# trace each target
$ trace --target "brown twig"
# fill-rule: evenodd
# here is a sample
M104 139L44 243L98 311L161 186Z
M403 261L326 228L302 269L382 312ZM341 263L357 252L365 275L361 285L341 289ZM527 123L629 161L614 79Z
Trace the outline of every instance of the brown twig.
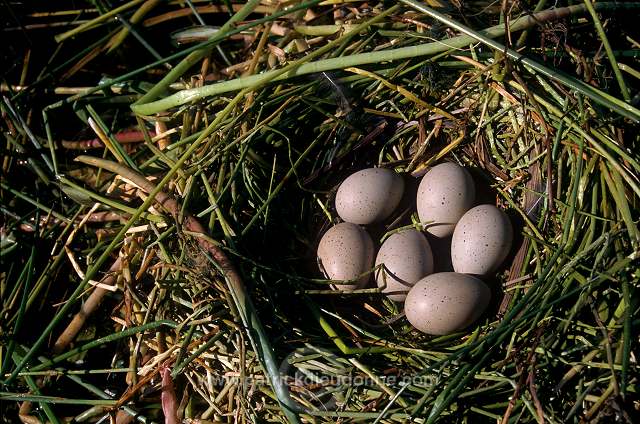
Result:
M42 421L37 417L31 414L33 404L29 401L24 401L20 406L18 416L21 422L25 424L42 424Z
M198 244L209 253L232 284L238 284L243 285L242 279L231 262L223 251L211 242L206 236L207 232L200 222L190 214L186 213L183 217L182 224L187 231L204 235L205 237L196 237ZM75 161L98 167L101 167L117 174L131 181L143 190L148 193L152 192L155 188L155 184L151 182L145 177L123 165L108 160L87 156L78 156ZM156 201L161 205L177 220L180 214L181 208L177 201L167 194L161 191L156 196Z
M54 353L62 353L74 339L83 327L86 320L100 305L104 297L109 291L108 290L97 286L81 307L80 311L76 314L72 320L56 341L53 349ZM116 274L121 268L122 262L119 257L111 266L109 270L109 274L102 282L102 284L109 285L114 285L116 282Z
M93 138L93 139L77 141L62 141L61 143L64 148L68 149L83 150L97 148L104 148L104 143L98 138ZM143 131L133 130L127 130L115 134L114 137L120 143L131 143L142 142L145 140ZM149 131L149 137L155 137L157 134L153 131Z
M529 390L535 407L537 416L537 420L539 424L544 424L544 414L542 405L537 394L537 391L535 383L535 370L537 356L536 358L535 352L532 356L531 370L530 371L528 377Z
M142 23L143 26L147 27L156 25L173 19L190 16L193 12L190 8L182 8L177 10L169 12L146 19ZM210 5L206 6L196 7L196 11L200 14L217 13L227 13L227 8L223 5ZM257 6L254 11L256 14L264 14L273 13L273 7L265 6ZM232 4L233 11L236 12L242 8L242 4Z
M78 220L85 220L86 222L101 223L115 221L121 221L127 217L117 212L109 211L101 211L78 217ZM65 221L49 215L41 217L38 226L41 229L45 228L49 229L56 225L64 226L69 224ZM23 222L17 227L22 231L30 233L35 232L36 226L32 223L36 221L32 219L28 222Z
M178 420L177 413L178 403L171 375L171 371L169 367L165 367L161 370L162 380L161 402L163 411L165 418L165 424L177 424Z
M501 424L507 424L512 413L516 403L520 396L522 387L528 382L530 390L535 403L539 421L540 423L540 416L544 417L540 403L537 397L537 393L535 389L534 381L532 376L535 372L535 368L536 364L535 359L535 351L539 343L541 335L543 334L543 327L539 327L536 333L535 338L530 346L528 355L524 362L520 362L517 358L516 368L520 376L506 410L501 420ZM530 372L526 373L527 367L530 367Z
M501 421L501 424L507 424L514 408L516 403L520 396L520 391L526 380L526 375L522 367L518 366L520 375L519 381L517 382L515 387L514 392L510 399L507 407Z

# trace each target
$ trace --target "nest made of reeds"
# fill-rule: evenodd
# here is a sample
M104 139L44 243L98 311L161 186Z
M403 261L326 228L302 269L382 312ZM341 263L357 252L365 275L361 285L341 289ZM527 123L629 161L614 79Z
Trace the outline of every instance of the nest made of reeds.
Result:
M1 380L0 415L5 422L43 423L82 422L474 422L638 422L637 312L640 179L639 42L635 19L639 2L549 2L283 1L216 2L135 0L127 2L77 2L74 7L56 2L5 3L2 133L0 325ZM316 249L321 233L338 220L332 201L340 181L356 170L374 166L390 168L405 176L410 192L431 165L450 160L469 168L480 187L478 202L494 204L509 212L516 234L511 254L490 283L494 296L488 312L470 329L438 338L417 333L402 316L402 308L371 288L348 293L332 289L316 267ZM375 229L377 240L399 227L418 223L410 201L390 222Z

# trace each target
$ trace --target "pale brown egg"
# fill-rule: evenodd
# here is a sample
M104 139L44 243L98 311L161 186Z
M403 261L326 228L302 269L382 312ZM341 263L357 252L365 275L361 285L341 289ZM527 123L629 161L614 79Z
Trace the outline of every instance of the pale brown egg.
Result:
M392 170L380 168L370 168L356 172L344 180L337 191L335 203L337 213L344 221L356 224L366 225L381 221L391 215L400 202L404 189L404 180Z
M376 280L378 287L383 288L382 292L390 299L397 302L403 302L409 290L417 281L433 272L433 257L431 248L425 236L420 232L414 229L407 229L389 236L383 243L378 252L375 263L376 267L383 265L376 273Z
M475 186L471 176L464 168L454 163L448 162L433 167L425 174L420 183L417 195L417 210L420 221L425 225L425 231L437 237L446 237L453 233L456 223L473 205L475 198Z
M451 246L451 255L453 267L456 272L480 275L486 275L496 270L502 263L509 253L513 237L513 230L509 219L505 213L493 205L481 205L473 208L463 215L456 227L453 236Z
M413 327L424 333L434 335L447 335L466 328L479 318L488 306L491 295L490 291L486 284L477 278L470 275L450 272L430 274L416 283L411 289L406 297L404 309L407 318Z
M349 291L366 286L370 276L369 274L362 275L372 269L375 252L372 239L367 232L358 225L346 222L335 225L324 234L318 246L317 255L320 269L329 280L357 280L348 284L336 284L334 288L341 290Z

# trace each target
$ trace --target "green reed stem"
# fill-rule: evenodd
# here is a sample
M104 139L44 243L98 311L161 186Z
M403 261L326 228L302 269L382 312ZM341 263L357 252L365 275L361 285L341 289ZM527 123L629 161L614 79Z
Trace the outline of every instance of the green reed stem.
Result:
M115 406L118 401L114 400L80 399L74 399L50 396L43 396L27 394L19 394L8 392L0 392L0 401L17 401L21 402L28 401L41 403L54 404L89 405L96 405Z
M67 39L87 30L96 25L101 23L114 17L118 14L129 9L146 0L133 0L109 11L91 20L84 23L73 29L55 36L55 40L59 43Z
M619 114L640 123L640 110L605 93L580 80L567 75L556 69L552 69L520 54L514 50L506 48L503 44L493 40L487 35L472 29L414 0L400 0L404 3L415 9L424 13L439 21L500 52L504 52L508 57L529 67L537 72L570 88L590 98L597 103L614 111ZM549 16L546 20L559 18L559 12L563 12L564 16L582 13L586 10L586 5L580 5L548 10L532 16L539 17L537 21L543 21L540 15ZM597 3L603 9L615 9L619 6L630 10L640 8L640 3ZM513 23L509 29L514 30Z
M183 75L186 71L205 57L211 53L211 47L206 47L195 51L191 53L162 78L158 83L139 99L137 103L143 103L153 100L166 90L168 86ZM222 40L236 23L241 21L247 17L259 4L261 0L250 0L216 32L210 41L214 39Z
M31 368L31 371L39 371L44 370L54 365L78 354L111 342L132 336L139 333L143 333L148 330L157 328L164 325L172 328L176 326L175 322L167 320L163 320L145 324L140 326L132 327L117 333L114 333L104 337L97 339L59 355L46 362Z
M602 42L620 89L622 96L626 102L630 102L631 98L623 76L612 49L601 22L594 7L592 0L584 0L585 5L593 19L596 30Z
M241 89L255 85L259 86L271 81L283 80L298 76L357 66L432 55L451 49L463 48L476 41L480 40L502 51L504 47L490 39L505 34L505 25L497 25L478 32L463 27L443 15L433 12L467 34L432 43L374 52L355 54L343 57L331 58L304 64L279 77L273 77L278 71L269 71L264 73L222 82L202 87L184 90L157 101L149 103L138 102L131 107L135 113L141 115L149 115L207 97ZM556 75L556 72L534 62L513 51L519 60L537 70L544 68L547 73L569 85L573 85L590 93L604 104L625 116L640 119L640 112L629 105L621 106L600 95L596 90L580 81L564 76ZM563 18L575 14L584 13L586 9L584 5L580 5L543 11L534 15L521 17L510 23L509 27L510 31L518 31L546 21ZM596 3L598 9L622 7L631 9L640 7L640 3ZM405 1L405 3L425 8L421 4Z

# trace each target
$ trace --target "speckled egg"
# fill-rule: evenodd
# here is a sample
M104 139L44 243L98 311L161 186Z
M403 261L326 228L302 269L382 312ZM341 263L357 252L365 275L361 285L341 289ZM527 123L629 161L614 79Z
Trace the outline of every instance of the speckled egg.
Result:
M455 271L461 273L485 275L495 271L505 259L510 250L513 237L513 230L509 219L505 213L493 205L481 205L471 209L461 218L456 227L452 238L451 251L452 263Z
M320 241L317 252L317 256L320 269L329 280L354 280L373 268L374 252L373 241L367 232L359 226L351 223L341 223L332 227L325 233ZM336 289L348 291L364 287L369 279L369 273L351 284L335 285Z
M404 308L406 316L411 325L423 333L434 335L443 335L450 334L463 329L470 325L480 317L488 306L491 296L490 291L486 284L477 278L470 275L451 272L430 274L416 283L407 295Z
M403 302L409 290L417 281L433 272L433 257L431 248L425 236L414 229L407 229L389 236L383 243L378 252L375 263L376 267L383 264L385 265L376 271L376 280L378 287L383 288L382 292L390 299L397 302Z
M344 180L337 192L335 202L337 213L344 221L362 225L366 225L383 220L393 212L401 200L404 188L404 182L401 176L390 170L381 168L370 168L356 172Z
M464 168L454 163L447 162L433 167L426 173L419 184L417 196L417 210L420 221L425 224L425 231L437 237L445 237L452 234L456 224L466 211L472 207L475 199L475 186L471 176Z

